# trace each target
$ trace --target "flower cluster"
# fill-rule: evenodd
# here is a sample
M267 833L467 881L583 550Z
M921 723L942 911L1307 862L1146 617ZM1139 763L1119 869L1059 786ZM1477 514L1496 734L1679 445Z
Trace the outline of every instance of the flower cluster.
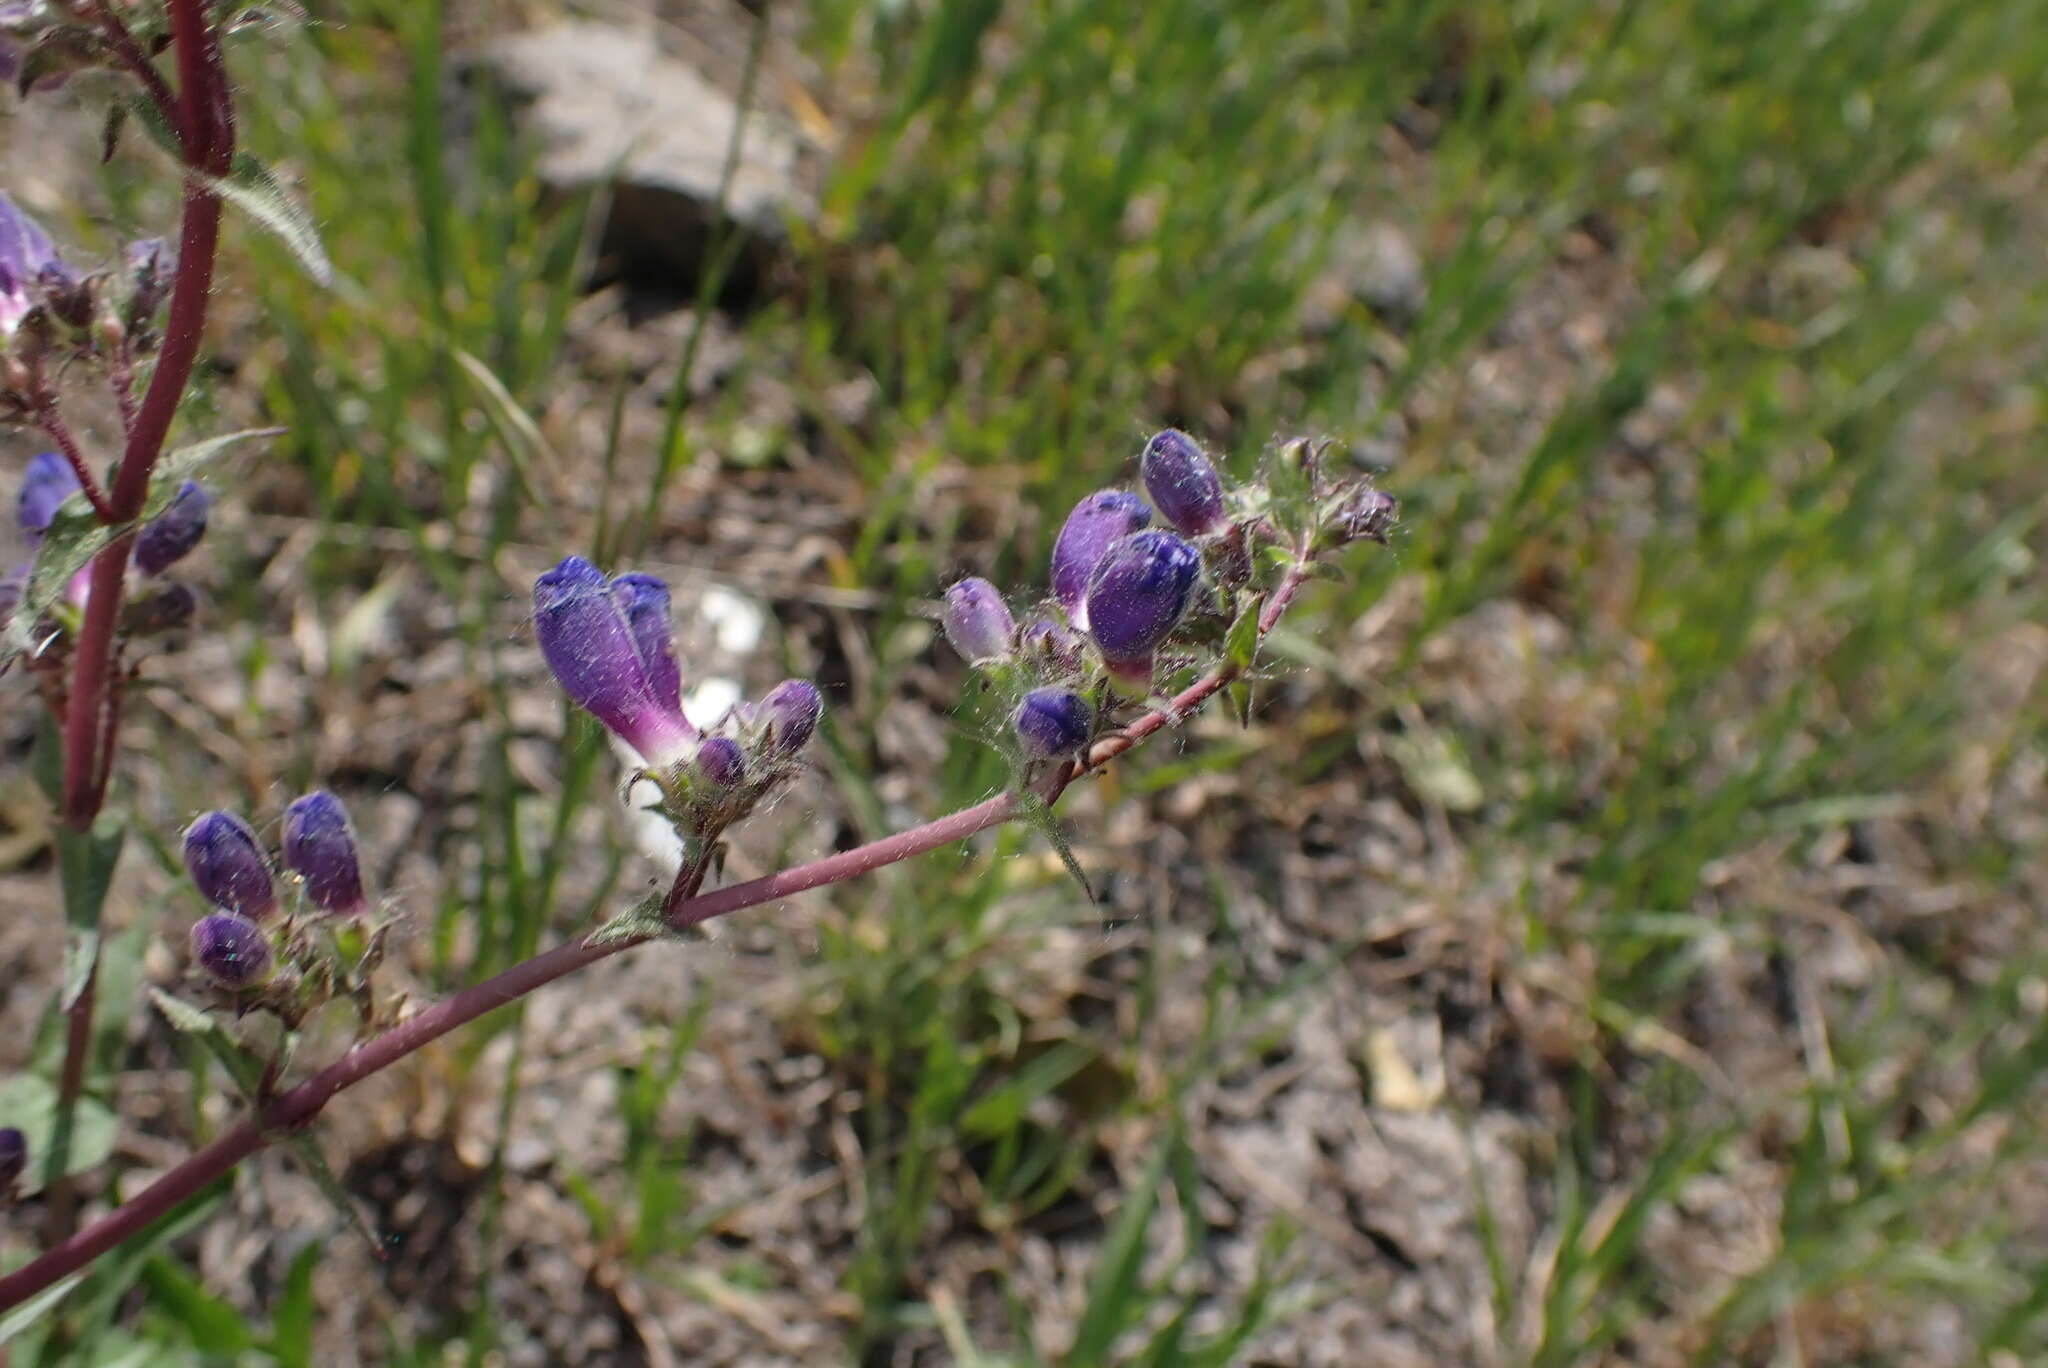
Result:
M195 548L206 532L211 498L200 484L185 480L167 506L132 538L130 565L148 586L125 600L121 625L123 636L134 637L170 631L191 621L198 598L187 584L163 578L166 572ZM58 453L46 452L31 458L17 497L17 520L31 552L39 548L66 502L78 495L83 513L82 485L70 465ZM89 592L89 570L81 569L66 584L63 602L51 614L54 629L66 629L76 624L70 619L83 611ZM0 579L0 627L10 619L27 586L35 562L31 558Z
M154 321L167 298L175 269L174 253L158 238L130 243L119 267L86 271L66 261L43 228L0 191L0 421L25 424L39 421L55 402L53 378L66 367L79 363L109 365L125 370L154 350L159 340Z
M740 703L702 730L683 713L681 672L674 651L668 585L650 574L626 573L608 577L588 560L572 555L536 579L533 593L535 632L545 661L566 694L636 752L661 795L660 810L696 854L706 854L719 835L793 777L800 769L800 755L822 716L822 696L810 680L786 679L756 701Z
M281 858L297 893L287 908L280 905L272 863L254 829L241 817L221 809L203 814L187 828L182 841L183 860L192 881L214 910L192 925L189 940L194 963L217 992L242 1010L263 1006L292 1024L337 992L348 992L368 1009L368 974L381 957L386 924L375 924L375 909L365 890L354 831L344 806L331 792L314 791L289 804L282 819Z
M1322 548L1364 538L1383 540L1398 510L1394 500L1362 481L1325 482L1317 471L1321 449L1303 441L1283 447L1263 480L1242 488L1227 488L1215 465L1188 434L1168 428L1149 439L1140 458L1140 478L1151 503L1128 490L1110 489L1087 495L1071 511L1051 550L1050 593L1019 621L999 589L982 578L965 578L946 590L939 615L949 642L1010 700L1009 728L1016 755L1026 764L1072 757L1091 741L1098 723L1123 701L1150 697L1170 672L1196 659L1173 651L1216 643L1241 612L1255 611L1260 548L1268 564L1301 564ZM1152 527L1154 508L1168 527Z

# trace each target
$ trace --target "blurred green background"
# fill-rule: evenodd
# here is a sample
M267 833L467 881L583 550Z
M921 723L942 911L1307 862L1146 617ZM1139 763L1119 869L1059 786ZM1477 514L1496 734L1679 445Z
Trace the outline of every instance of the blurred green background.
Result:
M2048 11L2032 0L1109 1L595 5L804 145L803 199L775 231L724 223L682 259L645 258L602 230L619 197L550 188L528 116L475 78L472 54L499 34L562 19L560 7L360 0L236 51L245 141L299 188L340 278L325 291L247 222L231 233L204 419L290 428L228 491L212 586L221 630L136 709L134 807L162 833L132 896L143 921L193 915L162 856L181 817L222 802L267 816L315 780L352 798L406 906L417 995L468 982L621 907L650 871L612 811L608 754L546 687L519 619L532 573L572 549L762 606L772 625L733 669L746 684L817 672L833 714L816 785L781 809L742 873L941 814L1002 782L928 605L948 577L970 569L1026 591L1071 500L1131 475L1149 430L1186 426L1245 475L1276 436L1323 435L1404 503L1392 548L1360 551L1287 621L1250 730L1213 717L1074 798L1065 826L1103 901L1092 907L1029 831L1009 831L645 957L604 1020L605 986L569 984L441 1050L332 1126L328 1154L391 1245L381 1264L268 1157L199 1223L124 1262L77 1362L2021 1364L2048 1358L2048 976L2044 907L2043 347L2048 291ZM124 155L102 183L113 222L146 223L168 207L160 166ZM106 1091L190 1064L142 1021L109 1047ZM188 1098L141 1124L173 1152L227 1116Z

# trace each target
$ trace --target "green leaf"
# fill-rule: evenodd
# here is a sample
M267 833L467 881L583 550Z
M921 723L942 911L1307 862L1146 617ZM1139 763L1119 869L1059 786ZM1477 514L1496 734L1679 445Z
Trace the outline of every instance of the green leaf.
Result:
M309 1241L293 1259L272 1315L273 1329L268 1349L284 1368L310 1368L315 1308L311 1279L323 1247L318 1241Z
M21 1180L23 1195L36 1193L55 1177L83 1172L105 1163L113 1151L118 1121L109 1107L89 1096L78 1097L71 1111L68 1135L60 1135L59 1091L50 1081L36 1074L19 1073L0 1083L0 1117L25 1133L31 1162Z
M1111 1362L1110 1351L1123 1331L1138 1320L1150 1300L1139 1288L1147 1234L1166 1167L1177 1137L1163 1138L1138 1182L1124 1193L1120 1214L1105 1240L1091 1281L1088 1300L1066 1363L1074 1368L1089 1364Z
M0 645L0 666L34 647L37 625L57 607L74 576L114 542L161 513L175 497L184 481L230 446L249 439L276 435L285 429L273 427L243 430L221 435L176 450L162 458L151 478L149 495L137 519L118 525L101 524L81 491L61 503L37 551L30 574Z
M1073 854L1071 847L1060 830L1050 806L1037 794L1027 789L1019 789L1018 794L1021 815L1044 835L1052 845L1068 872L1080 886L1091 904L1097 901L1091 886Z
M1260 639L1259 620L1264 596L1253 596L1247 600L1230 627L1225 640L1224 651L1225 659L1240 671L1249 669L1255 658Z
M101 914L126 834L125 824L117 817L109 814L100 816L90 831L81 833L61 824L55 833L67 922L74 929L97 931L101 923Z
M324 288L334 284L334 272L310 213L259 159L245 152L237 154L228 177L197 177L207 188L280 238L315 282Z
M238 1354L256 1349L257 1340L240 1314L227 1302L205 1291L189 1273L164 1255L156 1255L143 1266L142 1277L156 1306L181 1325L208 1354Z
M31 1327L56 1306L85 1277L82 1273L72 1275L53 1284L0 1317L0 1347L5 1345Z
M587 937L585 944L596 946L661 937L671 937L677 934L662 917L664 896L656 893L644 899L625 912L605 923Z

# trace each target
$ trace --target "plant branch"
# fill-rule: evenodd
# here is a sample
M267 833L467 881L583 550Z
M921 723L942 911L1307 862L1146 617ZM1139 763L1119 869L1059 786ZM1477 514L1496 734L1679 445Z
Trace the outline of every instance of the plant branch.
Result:
M130 1201L0 1280L0 1312L16 1306L142 1230L275 1139L307 1127L334 1096L462 1026L549 983L651 939L642 937L600 942L585 939L559 946L451 995L356 1049L270 1102L156 1180ZM665 912L670 925L680 930L732 912L856 877L971 836L1020 814L1019 796L1008 792L906 831L768 876L680 900ZM1088 755L1061 771L1050 786L1054 800L1073 781L1116 758L1178 717L1184 717L1241 675L1239 668L1225 661L1173 698L1173 713L1153 712L1097 742ZM1259 617L1261 639L1273 629L1311 571L1305 561L1289 569ZM700 879L705 861L686 866L678 875L677 889Z
M63 418L54 396L47 394L40 395L36 411L40 424L70 465L96 515L103 524L113 522L106 497L92 473L76 440Z
M160 74L131 31L106 0L88 0L85 8L98 24L109 47L122 64L140 83L159 113L171 128L182 129L182 119L179 104Z

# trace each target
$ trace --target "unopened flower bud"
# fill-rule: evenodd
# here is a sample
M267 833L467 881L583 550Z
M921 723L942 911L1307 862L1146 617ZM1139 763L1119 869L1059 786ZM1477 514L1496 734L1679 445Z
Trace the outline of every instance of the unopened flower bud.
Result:
M774 751L792 757L801 750L813 734L822 714L823 700L816 686L808 680L793 679L784 681L762 697L755 709L755 719L769 726Z
M1222 535L1206 545L1216 579L1224 586L1232 590L1244 588L1251 580L1254 567L1247 523L1237 522L1229 525Z
M144 637L176 630L189 624L196 613L198 599L194 590L182 583L165 582L153 592L139 595L123 604L120 621L122 635L130 637Z
M125 263L128 269L131 293L127 312L131 324L141 324L153 316L167 295L175 272L175 257L162 239L151 238L129 244L125 253Z
M1188 542L1163 530L1145 530L1115 543L1101 561L1089 586L1087 598L1089 631L1113 673L1130 679L1141 673L1149 680L1152 654L1170 635L1186 611L1200 572L1200 556Z
M725 789L737 787L745 777L745 755L738 742L728 737L715 736L707 738L699 745L695 759L696 768L714 786Z
M27 1169L29 1154L27 1138L22 1130L10 1126L0 1128L0 1198L6 1197Z
M1084 640L1075 632L1048 616L1037 616L1026 623L1020 636L1021 649L1024 654L1060 671L1071 672L1078 670L1083 662Z
M584 558L571 556L537 579L534 588L535 628L544 659L567 695L635 749L653 766L670 766L690 754L695 735L674 700L665 705L655 694L641 651L624 610L601 571Z
M1027 693L1012 718L1012 724L1025 751L1031 758L1043 760L1067 756L1076 752L1090 739L1094 710L1085 698L1069 690L1046 688Z
M1216 469L1192 438L1180 431L1167 428L1149 439L1141 459L1141 475L1148 494L1163 516L1183 534L1190 537L1203 536L1224 524L1225 510L1222 487Z
M220 987L231 990L245 989L267 978L271 967L272 953L268 938L261 928L242 917L226 913L215 913L195 923L189 936L195 962Z
M1332 521L1331 530L1340 541L1372 540L1383 545L1387 543L1387 535L1398 518L1399 501L1383 491L1368 485L1360 488L1343 503Z
M43 452L32 457L26 469L17 499L18 522L26 538L33 544L40 542L62 504L81 489L80 482L68 462L57 452Z
M297 799L285 810L281 841L284 865L302 878L307 899L322 911L339 916L355 916L367 908L353 828L343 804L333 793L321 789Z
M986 579L971 576L946 589L942 611L942 625L949 641L961 656L973 664L1009 656L1015 631L1015 622L999 591Z
M142 575L152 576L160 574L191 551L204 536L211 499L198 483L187 480L164 511L145 525L136 538L133 562Z
M276 908L269 867L254 831L241 818L225 811L213 811L202 816L188 828L183 841L183 859L195 884L211 904L249 919L267 918Z
M641 573L618 574L610 582L611 590L623 611L657 702L680 713L681 676L673 644L669 585L657 577Z
M1052 551L1050 579L1052 592L1078 627L1087 628L1087 591L1093 571L1113 542L1145 527L1150 522L1151 511L1136 495L1120 490L1105 490L1087 496L1075 506L1062 528Z

